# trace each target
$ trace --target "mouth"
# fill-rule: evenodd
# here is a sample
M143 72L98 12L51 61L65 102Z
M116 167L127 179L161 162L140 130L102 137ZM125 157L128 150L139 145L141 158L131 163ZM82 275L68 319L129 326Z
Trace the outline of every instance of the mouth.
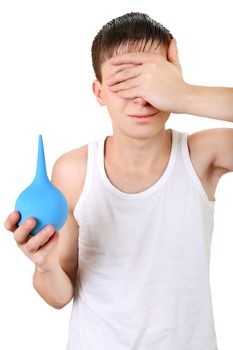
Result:
M152 114L139 114L127 115L130 117L138 120L147 121L153 119L159 112L160 111L156 112Z
M152 116L156 113L152 114L142 115L130 115L128 116L135 117L139 117L137 118L143 117L143 118Z

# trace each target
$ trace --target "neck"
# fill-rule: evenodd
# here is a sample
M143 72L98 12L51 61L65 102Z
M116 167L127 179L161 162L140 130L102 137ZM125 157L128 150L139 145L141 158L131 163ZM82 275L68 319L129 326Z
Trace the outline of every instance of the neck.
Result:
M156 168L161 160L162 162L169 152L171 145L171 129L166 130L164 129L152 137L148 139L138 139L130 137L126 137L125 135L114 135L107 138L106 142L106 146L107 152L106 156L109 162L119 167L129 173L145 173L150 171Z

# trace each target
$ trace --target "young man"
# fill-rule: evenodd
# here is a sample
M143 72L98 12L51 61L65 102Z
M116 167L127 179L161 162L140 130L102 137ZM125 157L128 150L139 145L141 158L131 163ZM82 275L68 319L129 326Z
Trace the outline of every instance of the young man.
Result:
M92 88L99 104L108 108L113 128L113 134L62 155L55 163L52 174L52 181L66 196L69 206L69 218L58 234L50 224L33 238L30 233L35 224L35 218L29 218L18 228L19 213L13 212L6 220L5 227L12 232L19 247L35 264L33 282L37 291L47 303L56 308L62 308L73 299L73 307L70 321L69 350L144 350L217 350L209 281L209 264L211 237L214 226L213 218L216 186L223 175L233 170L233 128L210 129L190 134L164 128L171 112L184 113L233 122L233 89L226 88L194 86L184 82L175 40L168 30L143 13L130 13L110 21L102 28L93 41L92 50L93 65L96 77Z

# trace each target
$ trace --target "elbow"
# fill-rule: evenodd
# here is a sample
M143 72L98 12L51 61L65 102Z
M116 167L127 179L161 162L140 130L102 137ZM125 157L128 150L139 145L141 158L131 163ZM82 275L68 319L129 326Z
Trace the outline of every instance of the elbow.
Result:
M70 303L70 302L73 298L73 294L71 294L68 296L60 298L50 294L46 294L42 292L34 285L34 287L39 296L50 306L58 310L63 308Z
M51 298L46 298L42 296L41 296L47 304L54 308L58 310L62 309L67 305L68 305L73 298L73 294L72 296L68 296L70 297L62 300L53 298L49 297Z
M58 310L62 309L67 305L69 304L72 299L68 300L67 302L59 303L55 302L57 303L53 303L49 304L49 305Z

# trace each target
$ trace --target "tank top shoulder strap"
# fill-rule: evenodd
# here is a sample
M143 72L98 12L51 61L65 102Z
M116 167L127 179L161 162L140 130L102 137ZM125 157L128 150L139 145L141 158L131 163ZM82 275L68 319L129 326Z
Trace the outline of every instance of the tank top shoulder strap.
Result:
M73 213L76 218L88 194L92 184L94 175L95 161L96 158L97 144L98 141L91 141L88 143L87 162L86 174L84 182L83 189L76 205L73 212Z

